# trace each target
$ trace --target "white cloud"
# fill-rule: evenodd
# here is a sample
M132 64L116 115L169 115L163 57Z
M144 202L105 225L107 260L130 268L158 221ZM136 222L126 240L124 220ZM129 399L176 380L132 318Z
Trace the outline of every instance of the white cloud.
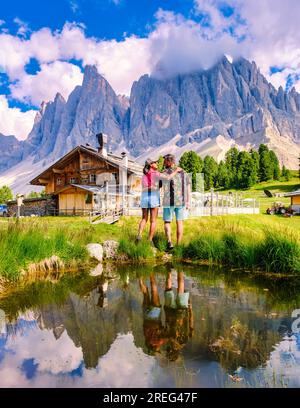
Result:
M41 70L35 75L23 74L17 83L10 86L12 97L19 100L35 105L39 105L43 101L53 100L58 90L66 99L76 85L81 85L83 77L83 75L79 67L69 63L60 61L56 61L49 64L41 64Z
M153 66L153 74L156 76L170 76L197 70L210 68L218 59L223 54L238 55L238 45L235 39L230 36L226 33L222 36L213 40L205 38L205 30L194 21L184 19L182 16L160 10L156 15L158 20L155 31L150 35L149 39L151 43L151 58Z
M299 22L300 16L300 3L294 0L262 0L258 1L238 0L195 0L196 8L198 12L206 12L210 17L211 26L209 30L220 35L220 31L224 33L230 27L236 35L244 36L245 40L239 43L239 48L241 52L245 57L255 61L263 73L276 87L279 83L284 86L283 81L286 73L278 73L268 76L270 67L277 66L287 70L292 69L294 74L300 73L300 50L299 46L300 40ZM219 11L221 6L226 4L232 7L234 13L228 18L224 17L223 13Z
M2 26L6 23L5 20L0 19L0 26Z
M13 135L22 140L26 138L30 131L31 131L36 113L33 109L26 112L22 112L19 108L9 108L8 101L4 95L0 95L0 133L3 133L5 135Z
M18 35L21 37L25 37L30 31L29 26L28 24L17 17L13 20L14 22L14 23L18 25L18 29L17 34Z
M98 365L94 370L83 367L81 376L70 376L69 373L79 368L83 360L83 353L81 347L76 347L66 331L62 335L57 341L53 335L52 331L35 329L26 330L26 335L19 335L9 339L5 347L4 357L0 362L0 370L1 376L0 387L84 387L123 388L134 387L145 388L153 386L153 372L155 368L156 380L159 384L159 377L164 375L163 369L158 366L154 357L146 355L141 348L136 347L132 333L118 335L110 347L107 353L99 359ZM36 375L30 379L26 378L25 372L21 369L23 361L31 359L37 366ZM143 371L141 376L141 366Z
M251 60L255 60L263 73L277 88L280 84L284 87L289 74L296 78L300 71L300 32L298 28L298 22L300 18L300 4L295 4L295 0L263 0L259 1L239 0L195 0L194 14L195 20L187 19L170 11L159 10L156 15L156 23L152 28L147 37L141 38L135 36L125 37L122 41L110 40L102 40L92 37L87 37L82 24L66 23L62 30L52 31L46 27L32 33L28 33L29 27L19 19L14 20L19 26L19 35L13 36L5 32L0 32L0 69L7 73L11 82L11 88L13 97L39 105L43 99L52 99L57 91L66 98L75 85L80 83L82 76L78 67L66 61L73 59L82 61L83 65L95 63L99 72L105 76L117 93L129 95L132 83L144 74L153 72L154 75L172 75L210 67L223 53L235 57L242 55ZM34 75L28 75L24 69L32 57L41 64L41 71ZM231 6L233 12L226 15L220 11L220 6ZM270 66L279 66L283 71L270 75ZM69 4L76 10L80 3L76 0L70 0ZM300 90L300 81L295 80L296 89ZM199 24L199 19L206 25Z

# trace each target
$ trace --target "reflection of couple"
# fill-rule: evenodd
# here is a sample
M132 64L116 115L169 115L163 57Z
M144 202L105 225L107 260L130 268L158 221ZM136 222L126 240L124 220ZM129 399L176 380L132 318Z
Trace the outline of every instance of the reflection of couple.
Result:
M176 165L174 155L169 154L164 157L164 170L162 173L158 171L158 161L149 159L146 161L143 172L142 185L143 189L141 198L142 220L140 221L137 241L141 240L142 234L148 219L150 213L150 224L149 239L151 243L155 234L158 211L160 204L160 189L162 186L163 194L163 217L165 228L165 232L168 242L168 248L170 251L173 247L171 236L171 222L175 213L177 228L177 245L181 242L183 234L183 221L186 217L186 211L189 207L190 197L190 182L188 176L181 168Z
M189 296L189 292L185 291L184 284L184 276L183 272L178 272L177 277L178 285L176 298L172 288L172 275L170 271L166 278L166 283L164 297L165 325L162 324L162 309L159 297L156 279L153 273L150 276L150 293L142 278L139 280L140 288L143 294L144 326L144 330L145 342L149 352L153 353L160 352L161 348L165 345L168 359L172 361L177 360L180 352L187 342L193 333L193 316L191 304Z

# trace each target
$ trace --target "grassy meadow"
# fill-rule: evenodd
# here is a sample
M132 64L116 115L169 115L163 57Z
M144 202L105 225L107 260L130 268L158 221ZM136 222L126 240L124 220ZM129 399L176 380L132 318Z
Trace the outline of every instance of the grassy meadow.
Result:
M289 182L280 182L266 183L255 186L250 190L243 192L244 197L254 197L259 200L261 208L261 215L237 215L191 218L185 222L184 238L181 247L175 248L174 257L212 264L224 264L234 268L259 269L270 272L285 273L289 274L300 273L300 216L286 218L278 215L270 216L265 214L265 209L277 200L289 206L290 198L267 198L263 192L264 188L274 192L282 193L295 190L300 187L298 179L294 178ZM55 255L61 259L65 265L86 265L89 261L87 252L85 248L86 244L93 242L101 243L109 239L120 241L119 253L127 256L133 261L154 260L153 251L147 241L147 231L145 231L143 243L136 245L134 241L140 217L122 217L120 221L113 225L100 224L96 225L90 225L87 217L43 217L41 218L23 218L19 220L0 218L0 279L17 280L20 276L21 272L26 270L31 264L40 262ZM164 235L163 221L159 217L156 236L154 242L159 254L164 252L166 248L166 242ZM173 226L175 243L175 223Z
M250 188L251 189L240 191L242 190L235 191L234 189L228 190L219 190L220 194L228 194L229 191L241 193L244 198L255 198L259 202L260 206L260 212L265 213L268 207L272 206L273 202L282 202L285 206L289 206L291 202L290 198L286 197L268 197L264 194L264 190L268 190L274 194L276 193L283 194L294 191L300 189L300 181L298 175L296 171L292 171L293 177L288 181L283 180L281 181L271 181L257 184Z

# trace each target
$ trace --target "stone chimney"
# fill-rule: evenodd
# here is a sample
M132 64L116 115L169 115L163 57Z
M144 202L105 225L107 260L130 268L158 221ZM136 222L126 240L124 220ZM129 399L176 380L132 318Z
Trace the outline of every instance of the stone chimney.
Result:
M103 157L107 157L107 143L108 137L107 135L103 133L100 133L96 135L98 142L98 153L102 155Z

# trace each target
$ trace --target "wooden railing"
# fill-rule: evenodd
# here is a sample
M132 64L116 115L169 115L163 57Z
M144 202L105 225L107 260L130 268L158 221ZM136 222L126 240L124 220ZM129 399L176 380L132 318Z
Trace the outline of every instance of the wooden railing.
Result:
M95 210L90 212L89 215L89 221L92 225L93 224L101 222L105 222L110 224L115 222L124 214L124 210L122 209L102 209L100 210Z

